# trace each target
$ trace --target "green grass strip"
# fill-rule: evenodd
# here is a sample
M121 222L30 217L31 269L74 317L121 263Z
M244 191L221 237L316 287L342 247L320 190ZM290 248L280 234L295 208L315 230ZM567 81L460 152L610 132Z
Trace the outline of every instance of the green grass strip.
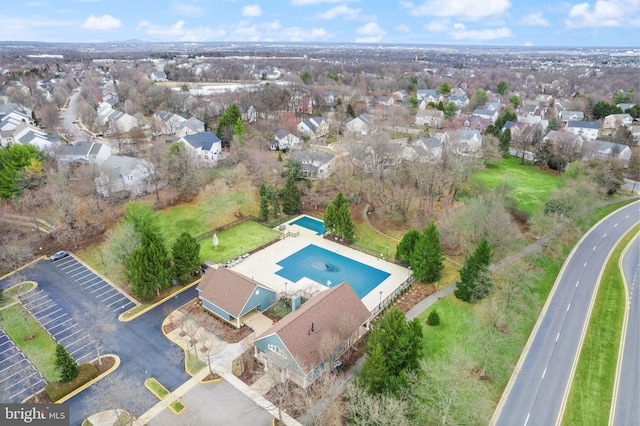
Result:
M15 304L0 310L0 325L17 346L49 382L58 380L59 374L55 366L55 355L56 343L50 335L46 331L21 304Z
M176 400L169 405L170 409L176 414L179 414L186 409L186 407L180 400Z
M218 242L218 247L214 247L212 238L208 238L200 242L201 248L200 254L202 260L210 260L216 263L224 263L261 246L266 243L280 237L280 232L273 230L253 221L249 221L217 234Z
M186 369L188 374L193 375L206 366L207 365L188 350L187 355Z
M589 325L570 392L562 423L564 425L603 425L608 423L617 364L625 307L625 290L618 262L624 249L640 229L640 225L636 225L621 241L610 258L600 283Z
M149 378L145 380L144 384L154 395L160 399L165 398L170 392L160 383L154 378Z

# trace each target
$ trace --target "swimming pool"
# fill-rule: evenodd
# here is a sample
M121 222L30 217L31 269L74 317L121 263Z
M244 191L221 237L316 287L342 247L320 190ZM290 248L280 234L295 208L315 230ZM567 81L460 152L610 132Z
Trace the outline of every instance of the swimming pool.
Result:
M325 231L324 224L323 226L323 221L306 216L303 216L290 223L290 225L297 225L311 230L317 233L317 235L322 235Z
M276 274L290 281L295 282L305 277L328 287L334 286L346 281L350 284L352 288L361 299L388 277L390 274L315 245L311 244L277 263L281 268Z

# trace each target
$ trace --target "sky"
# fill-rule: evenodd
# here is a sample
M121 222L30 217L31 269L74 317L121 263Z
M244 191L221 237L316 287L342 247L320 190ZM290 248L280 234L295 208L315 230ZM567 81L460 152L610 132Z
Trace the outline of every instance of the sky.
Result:
M312 42L395 44L434 44L515 46L640 47L640 0L600 0L576 1L550 0L223 0L14 0L0 10L0 41L95 42L138 40L154 42Z

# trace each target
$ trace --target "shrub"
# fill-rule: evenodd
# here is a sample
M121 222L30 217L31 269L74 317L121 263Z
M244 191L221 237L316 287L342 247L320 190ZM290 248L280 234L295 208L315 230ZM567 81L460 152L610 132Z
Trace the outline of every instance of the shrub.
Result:
M61 343L56 346L55 360L55 364L57 368L60 373L60 382L68 382L72 380L77 377L79 371L78 366L76 362Z
M81 364L79 367L79 372L75 379L68 382L52 382L46 385L45 389L50 398L54 401L57 401L98 376L98 370L91 364Z
M434 311L431 311L427 318L428 324L428 325L432 326L436 326L440 324L440 320L439 315L436 310L432 310Z

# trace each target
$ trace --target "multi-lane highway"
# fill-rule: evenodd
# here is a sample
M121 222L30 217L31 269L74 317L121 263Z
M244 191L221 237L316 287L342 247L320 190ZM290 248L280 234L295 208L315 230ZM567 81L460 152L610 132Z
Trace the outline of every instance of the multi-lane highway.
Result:
M600 275L610 253L618 241L640 218L640 202L634 202L603 219L586 234L574 248L561 271L502 398L490 424L509 426L524 425L552 425L560 423L566 400L593 304Z
M610 424L625 426L640 423L640 287L640 236L636 236L627 248L621 260L621 269L626 282L626 289L628 293L628 309L625 322L617 375L612 404Z

